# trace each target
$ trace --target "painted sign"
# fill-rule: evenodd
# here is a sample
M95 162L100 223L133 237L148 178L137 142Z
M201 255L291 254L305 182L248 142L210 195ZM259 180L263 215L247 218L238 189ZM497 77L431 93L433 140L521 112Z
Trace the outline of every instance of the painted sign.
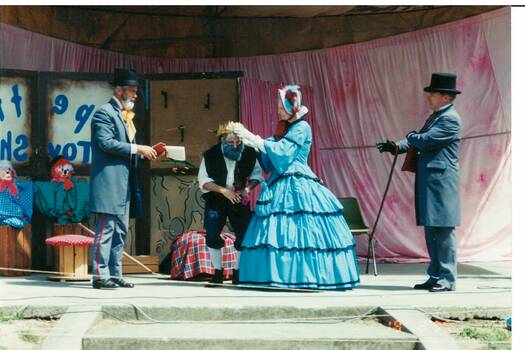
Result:
M171 176L151 176L151 235L150 250L158 255L161 261L171 252L171 244L175 238L185 232L192 230L203 230L204 204L198 184L196 176Z
M99 106L107 102L112 94L111 86L107 82L95 81L85 81L61 79L51 81L49 85L50 110L49 111L49 129L47 149L51 159L61 155L75 165L91 163L91 141L90 122L93 115Z
M31 154L30 133L31 135L31 110L29 80L22 78L14 78L0 77L0 159L4 160L8 160L15 164L23 164L28 162Z

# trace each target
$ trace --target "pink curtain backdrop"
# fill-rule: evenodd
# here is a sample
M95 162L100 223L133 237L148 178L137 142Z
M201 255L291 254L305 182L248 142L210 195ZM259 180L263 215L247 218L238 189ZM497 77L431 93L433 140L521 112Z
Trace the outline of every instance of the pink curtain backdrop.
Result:
M110 72L117 66L133 67L144 73L165 73L242 70L246 78L279 82L292 82L312 87L318 127L317 140L323 179L338 197L355 196L359 199L365 219L371 225L378 209L392 159L387 155L380 155L373 146L377 140L386 137L400 140L408 131L420 128L429 112L422 88L428 84L432 71L452 72L458 74L458 88L464 92L457 99L456 106L463 118L463 138L461 156L462 225L457 229L459 261L511 259L511 171L510 6L493 12L422 30L367 42L320 50L281 55L212 59L174 59L141 57L100 50L40 35L0 23L0 68L51 71ZM413 203L413 176L400 171L399 163L377 232L379 257L392 262L428 261L422 229L415 226ZM358 237L358 254L365 254L366 244ZM271 110L264 110L257 113L272 117Z

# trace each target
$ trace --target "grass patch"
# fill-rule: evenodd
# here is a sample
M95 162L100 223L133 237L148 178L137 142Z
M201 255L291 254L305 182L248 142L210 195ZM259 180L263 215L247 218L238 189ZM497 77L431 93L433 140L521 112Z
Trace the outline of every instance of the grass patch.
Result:
M36 344L37 343L40 341L40 337L31 333L26 331L21 331L23 332L19 332L19 338L25 342Z
M0 316L0 324L3 323L7 323L11 321L12 319L5 316ZM0 350L2 349L1 347Z
M13 315L0 314L0 323L5 323L16 320L23 320L24 318L20 315L17 313ZM4 350L1 348L0 346L0 350Z
M459 336L476 340L482 343L487 344L482 350L511 350L511 333L505 330L498 327L492 327L484 327L482 328L478 327L474 328L468 327L463 329L459 334Z

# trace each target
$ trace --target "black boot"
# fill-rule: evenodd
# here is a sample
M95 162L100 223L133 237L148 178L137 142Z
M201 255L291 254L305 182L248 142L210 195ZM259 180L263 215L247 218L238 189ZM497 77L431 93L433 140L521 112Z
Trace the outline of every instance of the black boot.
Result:
M232 284L235 285L239 285L239 270L233 269L232 280Z
M119 288L119 285L115 283L109 279L94 279L92 282L92 284L93 288L98 289L114 289Z
M222 284L223 282L223 270L215 269L215 272L213 277L210 283L215 284Z
M437 280L429 279L423 283L414 285L413 289L424 290L430 290L437 282Z
M119 287L128 288L134 288L134 284L127 281L122 278L113 278L110 280L119 286Z

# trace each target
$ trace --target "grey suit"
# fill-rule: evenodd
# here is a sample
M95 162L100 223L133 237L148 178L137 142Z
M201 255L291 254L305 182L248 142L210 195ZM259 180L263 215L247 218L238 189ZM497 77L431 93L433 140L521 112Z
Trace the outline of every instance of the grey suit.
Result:
M418 133L411 133L404 139L399 142L400 153L405 153L410 145L417 149L417 165L415 195L416 220L419 226L445 227L452 227L460 225L460 200L459 177L459 156L461 132L461 118L452 104L451 106L437 113L432 120Z
M92 159L90 189L90 202L91 210L95 215L95 242L93 246L93 274L95 279L106 279L112 276L118 277L122 275L121 266L121 260L128 228L131 196L140 192L134 187L138 186L138 181L132 181L130 173L136 173L129 170L138 165L136 156L131 154L131 144L135 142L129 138L128 130L124 122L119 106L115 100L111 99L108 103L101 106L95 113L92 119L91 124Z
M415 187L415 204L417 225L425 227L425 235L428 252L431 260L427 271L431 283L436 282L445 287L455 289L457 270L456 255L457 247L454 227L460 224L459 154L461 133L461 119L453 104L436 113L431 121L417 133L413 132L408 134L406 138L398 142L401 154L406 152L410 146L416 147L417 155L417 165Z

